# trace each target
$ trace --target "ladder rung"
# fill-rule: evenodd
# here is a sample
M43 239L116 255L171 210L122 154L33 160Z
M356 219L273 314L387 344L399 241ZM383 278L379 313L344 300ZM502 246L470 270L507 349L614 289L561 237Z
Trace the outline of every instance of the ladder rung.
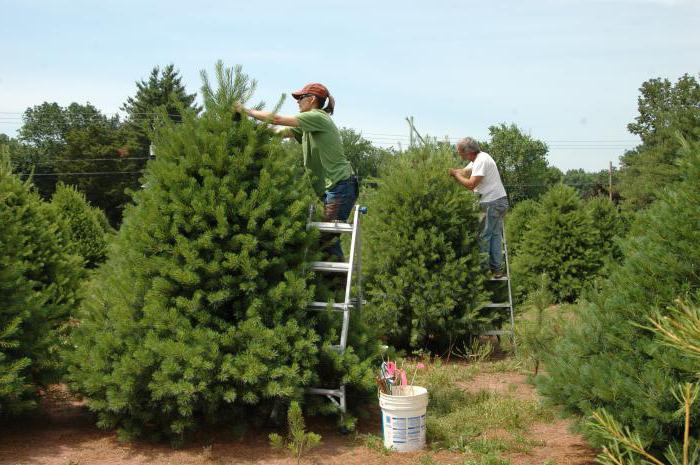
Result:
M497 303L489 303L484 306L487 308L509 308L511 307L510 303L506 302L501 302Z
M350 310L353 308L353 304L336 303L330 304L326 302L316 301L309 304L308 309L313 310L326 310L341 311Z
M496 278L490 278L486 280L488 281L508 281L508 277L506 276L502 276L504 277Z
M482 336L497 336L506 335L510 335L513 333L509 330L491 330L481 333Z
M339 345L330 345L331 349L342 354L344 352L344 348L343 348Z
M353 231L353 227L350 223L332 222L310 222L307 226L318 228L321 232L342 233L349 233Z
M339 389L316 388L309 388L308 387L307 392L311 394L316 394L330 396L334 396L339 397L344 396L344 393Z
M319 261L317 262L312 262L312 269L315 271L319 271L341 273L347 273L349 270L349 264L345 262L329 262Z

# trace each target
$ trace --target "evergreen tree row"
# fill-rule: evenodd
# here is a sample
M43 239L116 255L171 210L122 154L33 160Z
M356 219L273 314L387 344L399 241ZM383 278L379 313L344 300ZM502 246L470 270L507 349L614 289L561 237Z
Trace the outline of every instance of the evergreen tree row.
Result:
M700 144L684 142L679 153L681 180L657 193L658 200L637 217L627 237L621 243L624 261L611 266L610 277L586 297L585 302L578 307L577 316L546 360L548 375L539 378L538 383L543 392L572 411L586 415L602 407L617 420L639 434L645 444L660 450L682 437L683 421L676 413L678 403L671 393L678 384L695 381L699 368L697 359L683 356L681 352L660 342L650 329L650 318L668 314L676 299L697 299L700 286L700 209ZM700 410L692 408L691 425L700 424Z
M65 343L70 318L78 301L78 288L84 275L83 258L76 253L80 249L70 242L66 222L54 213L53 206L43 202L28 182L24 182L11 172L9 155L4 147L0 147L0 278L0 416L19 413L33 407L37 387L57 380L63 369L60 353Z

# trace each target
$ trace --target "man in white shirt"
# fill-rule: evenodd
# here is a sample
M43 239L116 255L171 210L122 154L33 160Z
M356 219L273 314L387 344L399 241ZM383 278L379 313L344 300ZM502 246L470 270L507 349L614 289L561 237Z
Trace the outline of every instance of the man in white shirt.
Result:
M501 180L499 172L495 162L489 154L481 151L478 143L472 138L467 137L457 142L457 152L461 158L470 163L463 169L450 169L449 174L455 178L457 182L480 195L479 203L484 215L482 221L480 237L480 251L489 259L481 261L483 271L490 269L495 279L505 276L502 267L503 258L502 250L503 219L508 208L508 202L506 192Z

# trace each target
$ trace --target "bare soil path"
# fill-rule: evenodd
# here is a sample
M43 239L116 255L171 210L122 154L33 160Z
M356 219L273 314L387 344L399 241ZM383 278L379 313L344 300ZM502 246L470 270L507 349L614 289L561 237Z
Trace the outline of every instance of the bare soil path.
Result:
M226 432L205 433L206 439L195 440L182 449L174 450L168 446L143 442L119 443L114 432L101 431L94 426L93 419L82 403L70 397L62 386L55 386L43 397L41 412L33 417L0 425L0 465L120 465L127 464L150 465L210 465L257 464L285 465L296 463L283 453L270 449L267 438L268 430L245 435L244 441L234 439ZM375 447L367 447L366 442L352 435L342 436L331 421L322 420L309 425L309 429L322 435L324 444L302 460L306 464L351 465L457 464L464 463L471 458L460 453L447 451L429 451L405 454L383 452ZM570 421L558 419L548 424L535 424L528 432L528 437L538 442L528 453L507 454L502 457L513 465L593 465L596 453L580 436L569 431ZM482 373L459 387L474 392L485 390L509 393L519 399L534 399L538 395L526 382L523 374L508 372L503 373ZM366 420L359 422L359 433L381 434L378 410ZM493 431L493 436L498 436L498 431Z

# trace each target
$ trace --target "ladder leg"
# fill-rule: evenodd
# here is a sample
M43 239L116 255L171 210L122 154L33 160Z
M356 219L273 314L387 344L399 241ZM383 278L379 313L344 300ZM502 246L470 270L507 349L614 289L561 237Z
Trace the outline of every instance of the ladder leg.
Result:
M507 282L508 290L508 295L510 307L511 339L513 346L514 353L517 353L517 350L515 336L514 311L512 293L511 278L509 266L509 260L507 243L505 231L505 219L502 233L503 237L503 245L506 269Z

